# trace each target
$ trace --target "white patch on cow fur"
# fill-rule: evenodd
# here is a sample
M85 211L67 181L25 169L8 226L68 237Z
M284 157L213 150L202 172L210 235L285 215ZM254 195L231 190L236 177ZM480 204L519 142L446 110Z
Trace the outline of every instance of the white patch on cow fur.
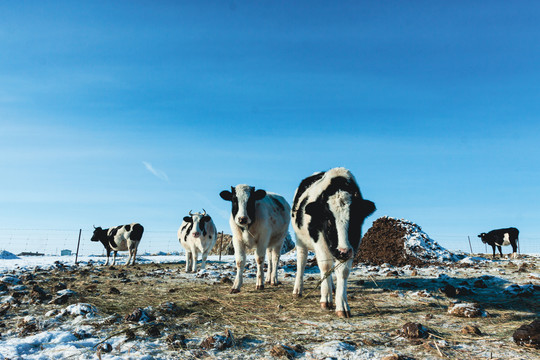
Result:
M350 215L350 206L352 202L352 196L347 192L340 190L333 195L329 197L328 204L330 209L334 215L336 222L336 227L338 234L338 244L337 248L346 250L350 249L348 238L348 231Z
M504 233L502 246L507 246L511 244L510 240L509 233Z
M235 187L235 191L238 202L238 212L236 215L235 221L238 225L239 223L238 219L242 217L247 217L248 219L247 225L251 224L252 220L249 217L247 213L247 204L250 197L252 187L244 184L240 184Z

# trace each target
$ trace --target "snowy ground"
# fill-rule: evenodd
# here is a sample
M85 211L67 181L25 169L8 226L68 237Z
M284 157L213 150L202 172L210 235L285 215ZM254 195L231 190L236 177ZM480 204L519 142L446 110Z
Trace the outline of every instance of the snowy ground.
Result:
M319 308L317 281L319 275L316 266L308 267L306 274L306 296L298 301L291 297L295 268L294 255L283 256L279 274L281 285L258 292L254 290L254 265L251 257L241 294L230 295L228 289L235 272L233 256L224 256L221 262L212 256L207 269L196 274L185 274L183 256L145 256L138 258L140 265L125 271L122 266L103 267L104 257L79 257L79 266L74 265L75 257L29 257L17 259L0 259L0 359L175 359L182 358L255 359L281 356L302 359L379 359L395 353L402 359L468 358L475 359L539 359L539 350L516 346L511 336L515 329L534 320L539 310L540 256L524 256L516 260L490 260L468 257L450 265L437 265L421 268L360 265L354 269L349 280L349 301L353 318L345 320ZM472 318L455 317L447 311L455 303L465 304L476 303L480 308L480 317ZM409 339L398 332L406 322L421 323L427 332L425 338ZM481 335L460 332L467 324L481 329ZM133 322L125 318L136 308L144 309ZM214 336L214 346L205 346L205 340ZM225 330L230 330L233 338L227 338ZM121 304L129 304L127 312Z

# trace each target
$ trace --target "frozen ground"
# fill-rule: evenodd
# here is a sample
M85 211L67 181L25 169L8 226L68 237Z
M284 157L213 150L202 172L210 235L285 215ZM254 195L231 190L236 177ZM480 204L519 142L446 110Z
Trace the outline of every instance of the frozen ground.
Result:
M516 260L488 260L481 257L468 257L458 262L421 268L359 265L353 269L349 282L349 301L353 318L345 320L336 318L333 313L320 310L317 285L318 271L316 266L308 267L306 274L306 296L298 301L291 297L295 271L294 255L283 256L279 277L282 285L254 291L254 265L251 257L241 294L230 295L228 289L235 272L233 256L211 257L207 269L196 274L185 274L183 256L145 256L138 258L140 265L125 271L122 266L103 267L104 257L80 257L78 266L74 266L75 257L27 257L16 259L0 259L0 359L190 359L199 358L218 359L292 357L300 359L380 359L391 354L399 354L401 359L469 358L474 359L539 359L539 350L516 346L511 333L521 325L532 322L539 314L540 256L525 256ZM447 311L455 303L479 305L482 316L474 318L455 317ZM411 339L398 332L406 322L421 323L427 330L426 337ZM460 332L467 325L479 327L481 335ZM127 316L138 308L144 309L132 322ZM213 346L204 346L211 337L218 339ZM229 339L224 334L227 329L233 336Z

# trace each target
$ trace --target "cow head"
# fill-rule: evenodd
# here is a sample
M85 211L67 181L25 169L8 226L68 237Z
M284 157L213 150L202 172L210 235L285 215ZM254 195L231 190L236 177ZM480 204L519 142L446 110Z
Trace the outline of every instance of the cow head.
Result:
M344 261L349 259L354 256L354 252L359 246L361 234L361 228L365 218L370 215L375 211L375 206L373 202L364 199L357 193L351 194L350 192L339 190L327 198L319 198L317 201L307 204L305 208L305 213L311 216L311 224L314 224L313 228L314 232L311 234L314 238L318 237L318 231L322 232L331 253L335 258Z
M219 194L224 200L232 202L232 216L236 224L243 229L247 229L250 225L256 221L255 203L266 196L266 191L260 189L256 191L254 187L246 185L238 185L235 187L231 187L231 191L224 190Z
M96 227L94 226L95 231L94 229L93 236L91 237L91 241L97 242L103 240L101 239L105 239L107 235L107 231L102 229L101 227Z
M210 217L203 208L203 213L195 213L189 212L189 216L183 218L184 221L192 224L191 228L190 226L191 235L195 238L199 238L201 235L205 237L207 233L206 228L206 223L210 221L212 217Z
M482 233L477 236L481 239L481 240L483 243L487 243L486 237L487 235L486 233Z

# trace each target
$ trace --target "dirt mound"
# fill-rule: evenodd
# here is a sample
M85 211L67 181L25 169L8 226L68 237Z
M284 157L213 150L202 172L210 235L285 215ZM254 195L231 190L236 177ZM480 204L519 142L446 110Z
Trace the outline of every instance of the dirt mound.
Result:
M460 260L457 256L440 246L425 233L421 229L418 225L406 220L393 218L385 216L376 220L371 228L367 231L362 240L353 264L362 263L368 263L378 265L386 263L396 266L403 266L407 265L420 266L425 266L434 263L440 263Z

